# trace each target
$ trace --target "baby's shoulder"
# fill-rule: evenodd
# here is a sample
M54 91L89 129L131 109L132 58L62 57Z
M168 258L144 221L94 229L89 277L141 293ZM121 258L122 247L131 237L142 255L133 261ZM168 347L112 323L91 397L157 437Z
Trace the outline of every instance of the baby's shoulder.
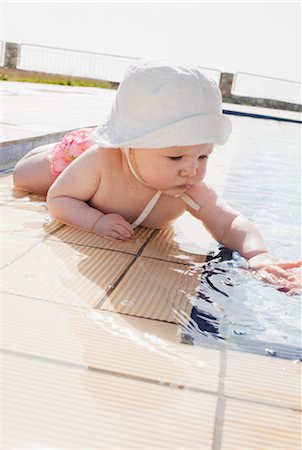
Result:
M107 167L109 164L112 168L117 165L119 160L120 160L119 149L105 148L101 147L97 144L94 144L86 150L85 155L85 159L89 160L90 164L94 164L100 167Z
M106 148L102 147L97 144L91 146L88 150L91 154L94 157L99 160L105 162L116 162L116 160L120 159L120 153L121 153L120 149L114 148Z

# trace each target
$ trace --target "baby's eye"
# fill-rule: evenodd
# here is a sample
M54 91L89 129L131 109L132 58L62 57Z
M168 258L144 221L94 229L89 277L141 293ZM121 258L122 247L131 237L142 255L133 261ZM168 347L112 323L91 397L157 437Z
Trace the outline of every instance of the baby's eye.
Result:
M178 160L182 158L182 156L169 156L168 158L172 160Z
M199 158L199 160L205 159L209 157L206 155L200 155Z

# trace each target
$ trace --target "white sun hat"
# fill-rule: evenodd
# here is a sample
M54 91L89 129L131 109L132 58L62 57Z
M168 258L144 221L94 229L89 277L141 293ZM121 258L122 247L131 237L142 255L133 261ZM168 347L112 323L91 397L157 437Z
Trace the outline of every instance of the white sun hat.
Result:
M124 148L160 148L174 146L196 145L206 143L221 145L226 144L232 128L230 119L222 113L222 98L221 93L215 82L203 74L200 69L174 63L164 60L139 60L129 66L119 86L110 114L90 135L89 139L103 147Z

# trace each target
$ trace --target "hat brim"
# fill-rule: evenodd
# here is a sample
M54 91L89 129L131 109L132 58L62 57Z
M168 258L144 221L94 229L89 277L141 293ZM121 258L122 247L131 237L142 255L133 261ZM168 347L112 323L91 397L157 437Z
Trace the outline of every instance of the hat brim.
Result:
M209 115L201 115L190 117L180 121L173 123L162 128L139 137L124 140L118 139L116 135L106 123L97 128L88 138L103 147L121 148L125 147L130 148L162 148L174 146L181 146L196 145L206 143L212 143L218 145L225 145L232 130L231 120L223 114L213 114Z

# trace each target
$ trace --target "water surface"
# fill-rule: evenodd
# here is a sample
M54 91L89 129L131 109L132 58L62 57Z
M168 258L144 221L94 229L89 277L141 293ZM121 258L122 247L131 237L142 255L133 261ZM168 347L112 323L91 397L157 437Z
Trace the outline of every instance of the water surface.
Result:
M183 321L183 341L203 345L225 345L234 348L293 359L299 359L301 355L301 305L299 292L291 296L255 278L246 269L246 261L236 252L232 252L217 246L214 257L201 271L199 291L196 298L188 297L193 306L190 322ZM297 124L240 117L232 117L233 126L236 137L236 152L222 197L256 224L264 237L269 251L280 260L292 260L301 259L301 173L300 169L301 127Z

